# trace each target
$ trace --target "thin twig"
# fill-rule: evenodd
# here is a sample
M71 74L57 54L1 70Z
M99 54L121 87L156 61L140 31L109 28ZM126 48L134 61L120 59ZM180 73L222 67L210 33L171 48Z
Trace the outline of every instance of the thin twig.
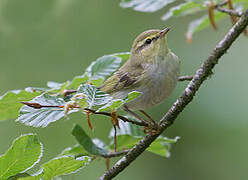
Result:
M185 75L187 76L182 76L178 77L178 81L191 81L193 78L193 76L191 76Z
M225 0L225 1L215 5L215 7L219 6L220 7L224 6L228 4L228 0Z
M102 157L106 158L110 158L122 156L127 154L130 150L131 149L126 149L128 150L125 150L117 152L111 152L107 154L101 155Z
M21 102L21 103L33 108L37 109L46 108L61 108L61 109L65 107L64 105L59 106L57 105L42 105L38 103L25 102ZM148 123L144 122L135 121L127 118L123 116L118 115L117 117L123 121L125 122L129 122L136 125L141 126L148 127L149 125ZM85 111L88 111L94 114L104 115L107 116L112 117L111 114L112 113L104 112L98 112L94 110L88 108L84 108ZM68 108L74 109L72 108L78 108L80 109L81 107L75 104L74 105L70 105ZM156 130L156 128L154 127L152 128ZM88 121L89 123L89 118Z
M136 125L141 126L149 127L148 126L148 124L144 122L135 121L127 118L123 116L118 115L118 118L125 122L129 122ZM94 114L104 115L107 116L111 117L111 113L105 112L98 112L94 110L86 108L84 109L87 110L93 113Z
M234 10L232 2L232 0L227 0L227 3L229 10ZM230 18L233 26L237 21L237 17L233 15L230 15Z
M248 24L248 8L243 15L233 27L229 31L224 38L220 41L212 52L195 74L193 79L190 82L180 97L176 101L173 105L160 121L160 125L161 129L159 129L157 134L151 134L147 135L139 142L123 157L108 171L98 180L108 180L113 178L121 172L150 146L151 143L156 140L159 135L164 132L165 129L172 125L177 117L192 100L198 90L202 84L212 73L213 69L218 62L221 57L225 54L232 44L243 31Z
M119 157L127 154L130 150L131 149L127 149L117 152L110 152L106 154L104 154L98 155L104 158L110 158ZM86 156L83 154L79 154L75 157L79 158L77 157Z
M241 17L242 16L242 12L241 12L234 10L225 8L218 6L216 7L215 8L215 9L221 12L228 14L232 16Z

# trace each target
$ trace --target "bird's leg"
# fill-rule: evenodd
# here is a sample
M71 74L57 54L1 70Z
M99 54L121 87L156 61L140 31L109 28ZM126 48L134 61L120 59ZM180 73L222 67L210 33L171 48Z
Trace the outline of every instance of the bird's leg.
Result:
M157 124L152 118L151 116L144 111L142 110L138 110L143 114L155 125Z
M132 115L141 121L148 124L148 127L144 127L144 133L154 133L153 130L151 122L152 121L148 121L144 119L134 112L129 109L125 104L124 106L123 106L125 111Z
M151 133L155 133L159 130L159 126L156 122L156 121L153 120L151 116L144 111L143 110L139 110L140 112L150 120L150 122L152 122L154 126L155 126L157 130L153 130L152 128Z
M125 104L123 107L124 110L136 118L145 123L149 123L147 121L134 112L129 109Z

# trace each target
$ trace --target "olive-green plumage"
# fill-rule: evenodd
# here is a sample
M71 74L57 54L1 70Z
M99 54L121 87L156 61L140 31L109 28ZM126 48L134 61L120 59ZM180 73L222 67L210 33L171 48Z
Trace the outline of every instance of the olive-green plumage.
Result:
M167 28L163 30L152 30L146 31L140 34L134 41L132 46L131 51L130 59L116 72L112 76L107 79L101 88L101 90L112 95L113 97L118 98L123 98L130 92L135 90L143 93L141 96L134 100L125 104L129 109L136 110L143 110L152 106L160 103L166 98L170 95L176 85L177 79L179 75L179 66L180 64L177 56L173 54L167 46L165 34L170 30Z

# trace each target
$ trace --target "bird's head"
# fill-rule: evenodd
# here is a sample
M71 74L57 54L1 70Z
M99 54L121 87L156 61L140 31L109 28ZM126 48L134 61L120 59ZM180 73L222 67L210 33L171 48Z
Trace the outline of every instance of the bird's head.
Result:
M170 29L170 27L168 27L162 30L160 30L154 29L156 30L149 30L142 33L134 40L131 50L131 56L136 59L136 58L145 60L145 59L149 60L150 59L154 56L163 56L167 54L168 52L168 48L166 42L166 35Z

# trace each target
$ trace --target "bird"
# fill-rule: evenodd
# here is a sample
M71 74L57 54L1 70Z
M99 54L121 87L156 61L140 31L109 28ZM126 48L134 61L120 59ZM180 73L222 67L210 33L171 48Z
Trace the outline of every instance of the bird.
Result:
M100 88L100 90L111 95L113 97L123 99L132 91L137 91L142 93L140 96L133 100L124 104L123 109L140 120L145 122L144 118L140 117L135 111L139 111L147 117L151 122L156 123L144 110L148 109L163 102L163 101L170 96L176 86L180 72L180 60L169 48L167 42L167 34L171 28L167 27L162 30L156 29L147 30L137 36L132 45L130 53L130 58L111 76L106 80Z

